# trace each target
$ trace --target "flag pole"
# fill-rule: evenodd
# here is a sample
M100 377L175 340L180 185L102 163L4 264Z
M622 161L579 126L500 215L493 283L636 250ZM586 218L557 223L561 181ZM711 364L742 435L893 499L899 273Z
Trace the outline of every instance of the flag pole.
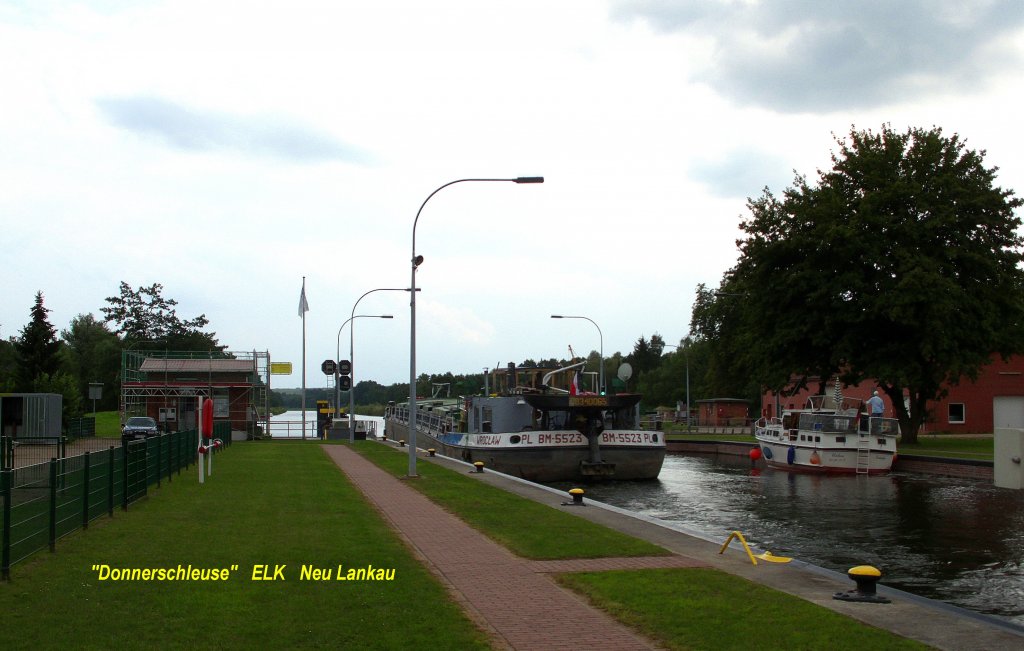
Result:
M305 290L305 276L303 276L302 290L300 298L299 311L302 318L303 333L302 346L302 387L301 398L302 420L302 439L306 440L306 335L306 319L305 314L308 310L308 307Z

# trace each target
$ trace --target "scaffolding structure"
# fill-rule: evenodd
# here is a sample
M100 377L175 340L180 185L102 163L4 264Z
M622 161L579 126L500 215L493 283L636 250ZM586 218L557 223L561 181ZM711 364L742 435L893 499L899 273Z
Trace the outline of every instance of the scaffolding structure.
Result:
M159 405L161 419L172 412L176 430L188 425L196 397L218 399L218 409L223 409L236 430L242 422L249 438L261 438L269 433L270 352L250 351L182 351L132 349L122 351L120 411L122 424L130 416L154 416L154 404ZM183 418L178 418L177 410L181 411ZM169 418L166 429L172 429Z

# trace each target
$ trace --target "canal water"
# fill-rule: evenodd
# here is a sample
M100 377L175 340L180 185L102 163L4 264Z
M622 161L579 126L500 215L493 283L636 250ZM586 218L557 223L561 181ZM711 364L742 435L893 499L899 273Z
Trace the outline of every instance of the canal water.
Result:
M276 415L272 415L270 421L270 437L275 438L303 438L303 419L301 410L292 410ZM305 438L316 438L317 411L307 408L305 419ZM383 425L383 418L379 417L365 416L357 414L356 419L361 420L369 420L376 423L376 431L382 431Z
M767 469L752 470L748 460L733 457L693 455L668 455L658 481L612 482L585 487L587 498L679 524L723 543L732 531L740 531L752 546L844 573L855 565L869 564L883 571L882 584L1024 625L1024 492L996 488L982 481L896 473L885 476L819 476ZM551 484L566 491L569 484Z

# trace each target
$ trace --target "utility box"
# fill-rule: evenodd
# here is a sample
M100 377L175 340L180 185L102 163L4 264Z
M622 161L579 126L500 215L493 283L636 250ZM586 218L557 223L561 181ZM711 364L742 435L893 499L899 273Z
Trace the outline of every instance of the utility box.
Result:
M349 440L349 421L347 417L333 419L331 425L327 431L329 440ZM355 432L352 436L352 440L367 440L367 420L356 420Z
M1024 489L1024 446L1024 429L997 428L994 435L994 484L998 487L1014 489Z
M60 438L62 434L62 403L63 397L59 394L27 393L0 394L0 434L11 437L16 440Z

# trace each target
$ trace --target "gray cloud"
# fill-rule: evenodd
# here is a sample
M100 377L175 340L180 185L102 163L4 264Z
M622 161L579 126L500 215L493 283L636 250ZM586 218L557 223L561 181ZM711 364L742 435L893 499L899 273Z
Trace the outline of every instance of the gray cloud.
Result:
M272 118L241 117L218 112L193 110L163 99L151 97L101 98L95 103L107 120L115 126L159 139L176 148L194 151L229 150L287 159L297 162L343 161L353 163L366 163L368 158L365 154L327 135L318 133L303 126Z
M880 106L914 97L978 88L987 81L985 74L1020 65L1017 55L1008 48L999 48L995 41L1023 28L1024 4L1018 0L870 0L842 2L764 0L756 3L703 0L676 3L665 0L615 0L614 17L623 20L643 19L655 29L714 40L712 64L697 78L734 100L786 112L819 111Z

